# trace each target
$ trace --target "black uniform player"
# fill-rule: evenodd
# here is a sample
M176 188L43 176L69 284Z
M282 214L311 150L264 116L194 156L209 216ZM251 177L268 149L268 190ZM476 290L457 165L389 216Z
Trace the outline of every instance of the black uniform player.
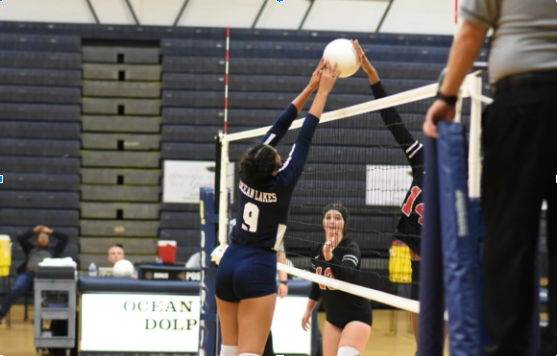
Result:
M321 297L326 315L326 321L323 332L323 355L351 356L360 355L365 348L371 331L372 317L370 300L331 288L321 284L313 283L309 297L307 308L302 320L302 327L307 330L312 312ZM356 242L346 237L348 218L348 211L341 204L330 204L323 209L323 224L326 242L314 246L311 252L312 268L317 274L359 285L362 284L360 272L360 250Z
M412 251L415 255L419 256L421 247L421 230L423 223L423 208L424 208L422 191L424 172L424 155L423 144L416 140L405 126L395 108L381 109L381 116L385 125L389 130L405 154L412 170L412 182L401 207L401 214L394 237L405 243ZM371 88L376 99L383 98L387 96L386 92L381 82L377 81Z
M411 298L419 301L419 288L421 237L424 207L422 190L424 173L424 155L423 144L416 140L405 126L396 109L391 107L380 111L381 116L385 124L405 154L412 169L412 182L401 207L401 214L394 237L404 242L411 250L412 281L411 290ZM375 69L366 57L357 40L352 40L354 47L359 56L362 67L367 75L375 98L379 99L387 96L386 92ZM414 335L417 336L417 315L412 314Z
M419 256L421 247L421 230L423 223L423 214L424 208L422 191L424 172L424 155L423 144L416 140L405 126L395 108L381 109L381 115L386 127L387 127L405 154L412 169L412 182L401 207L401 213L395 234L396 238L404 242L412 251L415 255ZM380 80L371 86L375 98L379 99L387 96L386 92Z
M326 62L322 60L312 77L308 86L286 109L262 140L248 151L241 160L240 164L238 209L235 226L232 232L232 243L226 250L221 260L217 271L216 290L218 316L220 320L222 340L221 355L229 356L244 355L261 355L270 330L276 299L277 252L286 229L289 205L292 193L301 174L310 148L311 140L326 102L327 95L331 90L339 73ZM284 135L313 91L319 88L288 159L283 162L274 147Z

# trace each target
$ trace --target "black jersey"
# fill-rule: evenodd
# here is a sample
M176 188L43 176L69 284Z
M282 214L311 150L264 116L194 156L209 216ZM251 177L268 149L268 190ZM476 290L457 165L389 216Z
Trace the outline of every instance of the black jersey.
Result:
M423 144L416 140L404 124L396 109L392 107L380 111L384 123L404 152L411 167L413 179L410 187L401 206L402 213L394 236L406 243L415 253L419 254L421 245L421 229L423 222L423 213L424 209L423 198L423 177L425 173L424 168L424 155ZM374 95L376 99L383 98L387 96L386 92L381 82L379 82L371 86Z
M324 260L322 251L323 243L314 246L311 251L312 270L317 274L355 284L361 285L362 281L360 273L360 259L361 255L359 247L354 241L348 238L344 237L333 251L333 258L329 261ZM362 315L367 315L371 313L371 308L370 301L364 298L357 296L319 284L313 282L309 298L317 301L321 296L328 320L333 322L337 320L346 320L348 315L353 317L347 319L359 320Z
M288 158L282 162L277 175L261 185L252 185L245 182L242 171L239 175L238 206L235 225L232 232L232 242L241 245L268 248L278 250L281 244L286 228L290 202L295 186L304 168L313 135L320 120L313 115L308 113L301 128ZM276 146L285 134L298 114L296 107L291 103L274 124L261 141L272 146Z

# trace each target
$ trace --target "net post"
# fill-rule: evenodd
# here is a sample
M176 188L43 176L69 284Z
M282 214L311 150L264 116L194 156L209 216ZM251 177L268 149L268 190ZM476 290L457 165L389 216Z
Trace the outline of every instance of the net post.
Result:
M214 188L201 187L200 190L200 219L201 249L200 264L201 270L200 293L201 302L199 336L199 356L205 356L218 354L219 350L218 321L215 296L216 280L217 267L211 260L211 253L217 245L215 210Z
M482 87L482 79L480 75L476 75L468 81L468 91L470 92L471 106L470 131L470 141L468 157L469 177L469 198L480 198L480 190L481 164L481 129L482 103L481 99Z
M228 135L223 133L220 136L221 145L220 162L216 162L220 164L219 173L220 171L219 193L218 212L219 216L218 233L218 237L219 245L224 245L227 243L228 209L228 197L229 197L227 184L228 180L229 147Z
M219 130L218 134L215 138L215 170L214 193L214 201L215 207L214 205L215 212L219 212L220 202L220 192L221 170L221 165L220 165L222 153L222 139L223 133ZM219 226L217 224L217 237L218 235L218 230Z

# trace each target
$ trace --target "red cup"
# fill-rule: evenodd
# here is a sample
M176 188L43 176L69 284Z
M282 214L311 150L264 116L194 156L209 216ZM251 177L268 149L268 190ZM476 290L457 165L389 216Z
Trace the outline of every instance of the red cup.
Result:
M158 256L162 261L162 263L175 263L176 259L176 252L177 246L176 241L172 240L161 240L159 241L158 242Z

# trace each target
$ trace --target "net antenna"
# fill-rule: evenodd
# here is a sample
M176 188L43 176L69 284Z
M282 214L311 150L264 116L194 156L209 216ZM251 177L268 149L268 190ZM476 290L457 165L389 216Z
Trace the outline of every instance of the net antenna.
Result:
M215 163L221 167L217 167L217 173L216 177L219 181L215 182L216 198L218 201L215 205L219 208L219 243L216 249L211 255L212 260L218 264L227 246L228 218L228 189L226 186L226 178L228 175L228 162L229 158L228 151L228 142L226 138L228 130L228 111L229 77L229 65L230 33L230 26L226 26L225 71L224 112L223 127L223 131L217 139L217 150L221 149L217 154L217 158L220 157L220 162ZM220 209L225 206L225 210ZM220 229L225 229L221 232Z
M221 150L220 167L221 171L219 188L220 192L218 241L220 245L212 252L212 259L218 264L228 244L229 208L228 199L229 153L230 143L236 141L252 138L262 137L272 126L267 126L256 129L231 134L223 133L221 140ZM482 78L478 76L479 72L474 72L466 76L460 91L460 101L465 98L471 98L471 126L469 163L470 167L470 195L479 196L480 164L481 103L491 100L481 95ZM278 269L284 271L293 276L334 288L388 305L415 313L419 312L419 302L338 280L325 277L297 268L278 263ZM410 103L415 101L434 98L440 86L436 83L396 94L383 98L344 108L323 114L320 120L320 124L338 120L353 116ZM301 127L304 119L298 119L291 124L290 131Z

